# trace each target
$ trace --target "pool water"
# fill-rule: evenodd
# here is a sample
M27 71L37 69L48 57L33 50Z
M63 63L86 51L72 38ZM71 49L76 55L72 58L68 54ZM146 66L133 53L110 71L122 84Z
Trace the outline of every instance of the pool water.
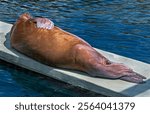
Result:
M65 30L75 34L82 38L88 42L93 46L100 49L111 52L131 58L145 62L150 64L150 0L34 0L30 1L26 0L0 0L0 21L2 21L13 24L15 22L19 15L25 12L28 12L34 16L41 16L46 17L52 20L56 25ZM99 96L98 94L87 91L80 88L77 88L65 83L48 78L48 79L41 75L18 69L10 66L3 62L0 62L0 96L85 96Z

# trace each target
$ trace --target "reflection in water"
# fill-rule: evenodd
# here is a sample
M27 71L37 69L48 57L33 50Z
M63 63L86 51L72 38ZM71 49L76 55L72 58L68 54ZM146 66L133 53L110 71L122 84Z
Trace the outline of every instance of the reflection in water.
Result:
M52 20L55 24L62 28L83 38L93 46L104 50L112 52L132 58L149 63L150 63L150 31L149 33L150 27L150 0L112 0L114 1L108 0L34 0L30 1L24 0L15 0L11 1L5 0L0 0L0 21L4 21L10 23L14 23L20 14L25 13L23 12L28 12L35 16L41 16L46 17Z

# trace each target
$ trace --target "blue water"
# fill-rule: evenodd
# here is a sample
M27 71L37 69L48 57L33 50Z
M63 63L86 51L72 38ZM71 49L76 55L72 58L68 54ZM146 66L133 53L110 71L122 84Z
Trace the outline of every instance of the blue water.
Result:
M95 47L104 50L118 54L138 60L148 63L150 63L150 0L34 0L30 1L24 0L0 0L0 21L2 21L10 23L14 23L20 14L25 13L23 12L28 12L34 16L41 16L46 17L52 20L55 24L63 29L75 34L81 37ZM24 82L17 82L12 76L14 69L10 67L10 70L7 70L7 66L0 64L0 89L0 95L7 95L7 92L12 91L9 95L20 96L26 96L25 91L26 91L28 96L45 96L49 95L49 88L43 91L48 92L48 94L45 94L39 90L35 87L31 89L32 83L30 80L24 80L28 82L23 86L19 86ZM70 94L66 95L68 89L65 88L66 91L57 94L52 92L54 97L59 95L66 96L79 95L70 92ZM35 77L35 75L28 74L24 73L29 79ZM20 74L21 72L17 71L15 74L16 77L21 77ZM46 89L47 82L41 82ZM58 90L63 90L61 87L57 86ZM4 78L5 82L1 83ZM35 79L33 80L39 80L39 78ZM53 85L57 85L57 82ZM43 78L44 81L47 80ZM52 96L51 93L49 96Z

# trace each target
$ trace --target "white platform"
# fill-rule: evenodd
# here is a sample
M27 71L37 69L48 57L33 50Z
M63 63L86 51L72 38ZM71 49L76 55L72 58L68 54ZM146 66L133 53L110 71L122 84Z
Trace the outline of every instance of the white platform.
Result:
M143 84L135 84L119 80L111 80L107 79L93 78L89 76L85 73L77 72L78 71L73 71L58 69L51 67L47 66L27 57L17 52L13 49L10 46L10 40L9 33L12 26L11 24L3 23L5 22L0 22L0 59L11 63L16 65L42 74L71 84L75 86L77 86L88 89L88 90L92 91L108 96L149 96L150 98L150 64L145 63L135 60L121 56L108 52L97 49L97 51L98 51L103 54L108 58L113 61L123 63L135 70L137 72L147 77L147 82Z

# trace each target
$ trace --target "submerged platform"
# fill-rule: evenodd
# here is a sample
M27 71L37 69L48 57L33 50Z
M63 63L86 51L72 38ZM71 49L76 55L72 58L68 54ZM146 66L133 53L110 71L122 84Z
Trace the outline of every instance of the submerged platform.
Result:
M103 95L110 96L140 96L144 97L145 96L150 97L150 64L145 63L135 60L125 57L108 52L102 50L96 49L99 52L112 61L116 62L123 63L144 76L148 78L147 79L146 83L142 84L136 84L119 80L115 80L96 78L90 77L88 74L76 71L65 70L63 69L59 69L47 66L36 61L16 51L10 47L10 40L9 33L12 26L11 24L3 23L5 22L0 22L0 59L24 68L35 72L40 73L49 77L57 79L73 85L76 86L90 90Z

